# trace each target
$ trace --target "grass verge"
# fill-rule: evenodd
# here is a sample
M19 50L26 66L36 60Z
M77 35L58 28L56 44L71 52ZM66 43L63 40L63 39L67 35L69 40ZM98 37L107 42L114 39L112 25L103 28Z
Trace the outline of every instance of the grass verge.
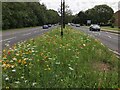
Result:
M107 27L100 27L103 29L116 31L120 31L120 29L116 27L115 28Z
M3 50L2 63L3 75L2 73L3 79L3 83L2 81L3 88L118 88L118 61L117 57L98 41L76 30L76 31L69 27L67 27L64 31L64 36L61 40L60 33L60 29L58 26L58 28L51 31L43 35L27 41L21 42L12 46L11 48L7 47Z

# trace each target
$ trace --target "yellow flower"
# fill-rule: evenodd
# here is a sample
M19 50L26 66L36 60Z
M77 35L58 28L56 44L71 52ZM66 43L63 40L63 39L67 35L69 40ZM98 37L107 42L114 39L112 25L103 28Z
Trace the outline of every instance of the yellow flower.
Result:
M26 54L29 54L29 52L26 52Z
M42 56L43 54L41 51L40 55Z
M6 88L7 89L9 89L8 85Z
M47 59L48 57L49 56L44 56L44 59Z
M48 68L49 71L52 69Z
M31 53L33 52L29 50L30 55Z
M7 51L4 49L3 52L4 53Z
M3 59L7 59L7 56L5 55L4 54Z
M26 64L27 63L24 59L22 62L22 64Z
M18 59L18 63L21 63L23 61L19 60Z
M11 65L9 64L3 64L5 70L6 69L11 67Z
M62 47L62 44L59 45Z

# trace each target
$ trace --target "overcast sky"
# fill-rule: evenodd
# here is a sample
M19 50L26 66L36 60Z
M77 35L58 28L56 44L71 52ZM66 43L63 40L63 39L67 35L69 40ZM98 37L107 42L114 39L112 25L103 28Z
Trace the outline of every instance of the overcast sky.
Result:
M111 7L113 8L114 12L118 11L118 7L120 7L120 5L118 5L118 3L120 0L65 0L67 5L69 6L73 13L73 14L77 14L79 11L83 10L84 11L88 9L92 8L96 5L106 4ZM57 9L61 6L60 5L61 0L40 0L40 3L44 3L47 7L49 9L53 9L57 11L59 10ZM120 8L119 9L120 11Z

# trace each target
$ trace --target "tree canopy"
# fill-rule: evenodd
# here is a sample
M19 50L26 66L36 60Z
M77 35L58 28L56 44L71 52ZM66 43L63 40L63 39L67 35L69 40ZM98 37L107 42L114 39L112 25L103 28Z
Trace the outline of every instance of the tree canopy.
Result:
M74 17L72 14L72 10L70 9L68 5L65 5L65 22L66 24L70 22L72 22L72 21ZM58 11L61 16L61 5L59 9L58 7Z
M39 2L3 2L2 5L2 29L20 28L23 27L38 26L45 24L52 23L50 24L58 23L59 21L59 13L58 15L57 11L53 10L48 10L44 4L40 4Z
M87 22L85 21L90 20L93 22L91 23L105 24L107 24L112 17L114 13L113 9L107 5L103 4L104 5L97 5L94 7L85 11L86 12L80 11L73 20L75 22L77 22L81 24L86 24Z

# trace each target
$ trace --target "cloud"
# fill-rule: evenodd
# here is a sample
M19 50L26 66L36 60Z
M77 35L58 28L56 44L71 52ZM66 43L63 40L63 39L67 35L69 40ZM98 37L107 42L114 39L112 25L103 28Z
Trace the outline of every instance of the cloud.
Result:
M82 10L84 11L88 9L92 8L96 5L106 4L111 7L112 7L115 12L118 11L118 4L119 0L106 0L108 1L104 0L65 0L67 5L69 5L70 9L74 12L72 13L75 14ZM45 4L46 5L48 9L53 9L57 11L58 9L59 7L60 9L60 4L61 0L41 0L40 2Z

